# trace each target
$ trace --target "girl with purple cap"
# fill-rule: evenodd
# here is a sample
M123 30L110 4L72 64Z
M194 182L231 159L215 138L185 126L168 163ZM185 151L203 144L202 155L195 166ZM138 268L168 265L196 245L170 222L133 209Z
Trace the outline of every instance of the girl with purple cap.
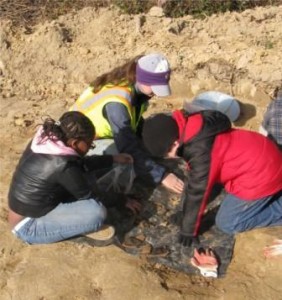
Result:
M178 178L172 173L167 173L165 168L155 163L150 157L142 145L141 132L143 121L142 116L148 106L148 102L153 96L164 97L170 95L170 88L169 84L170 76L170 67L166 58L160 54L149 54L142 56L138 56L124 64L96 78L90 85L81 95L70 109L73 111L80 111L90 118L96 129L96 149L90 154L113 154L117 152L127 153L133 156L134 162L134 170L136 175L150 183L156 184L161 183L167 188L177 193L181 193L183 188L183 181Z

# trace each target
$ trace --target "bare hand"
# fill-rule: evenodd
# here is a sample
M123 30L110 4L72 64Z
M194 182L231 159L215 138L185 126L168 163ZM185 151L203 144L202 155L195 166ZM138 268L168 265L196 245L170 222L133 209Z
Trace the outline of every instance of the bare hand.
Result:
M141 203L134 199L130 198L126 201L125 207L129 209L134 213L132 214L138 214L141 210L142 206Z
M270 258L275 257L279 255L282 255L282 239L276 239L271 246L265 247L263 251L266 258Z
M178 193L176 194L180 194L183 192L184 186L184 182L175 175L173 173L169 173L162 181L162 185L173 192Z
M201 274L205 277L215 277L215 279L218 275L218 262L212 250L211 249L205 250L205 251L201 253L196 249L194 251L194 256L191 260L191 264L195 267L199 269Z
M113 155L113 162L123 164L132 164L133 162L133 158L130 154L124 153L119 153L121 154Z
M196 248L194 251L194 256L191 260L192 265L196 267L210 268L217 267L218 267L218 263L216 258L212 250L210 249L203 251L205 252L199 253L199 252Z

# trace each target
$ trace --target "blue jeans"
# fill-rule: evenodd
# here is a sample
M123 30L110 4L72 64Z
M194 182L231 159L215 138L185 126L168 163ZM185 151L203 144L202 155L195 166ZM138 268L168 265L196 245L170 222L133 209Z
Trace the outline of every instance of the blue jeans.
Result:
M252 201L246 201L229 194L225 197L222 203L216 216L216 224L218 228L227 233L232 234L239 232L243 232L257 227L280 226L282 225L282 192L278 193L278 194L262 198Z
M106 210L104 206L93 199L83 200L68 203L61 203L55 208L44 216L37 218L26 218L16 225L13 232L17 237L29 244L44 244L58 242L76 236L96 231L101 227L106 217Z

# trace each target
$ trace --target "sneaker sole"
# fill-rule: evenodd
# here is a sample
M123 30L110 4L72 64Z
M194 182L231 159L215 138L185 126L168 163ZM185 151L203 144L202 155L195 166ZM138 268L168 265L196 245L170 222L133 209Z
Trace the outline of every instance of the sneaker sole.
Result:
M91 233L85 235L85 237L87 237L94 240L99 241L106 241L112 239L115 235L115 229L112 227L105 229Z
M104 240L96 240L86 236L82 236L80 237L79 237L71 239L72 242L80 244L88 245L94 247L105 247L110 245L113 244L114 240L114 237L110 238L112 239Z

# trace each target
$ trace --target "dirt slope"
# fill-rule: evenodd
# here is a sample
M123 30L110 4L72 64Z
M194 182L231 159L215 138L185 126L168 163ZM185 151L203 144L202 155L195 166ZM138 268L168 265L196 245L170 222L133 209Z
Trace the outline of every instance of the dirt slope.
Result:
M172 77L173 96L166 100L154 99L148 113L179 108L185 98L190 98L201 91L214 89L233 94L243 103L242 116L235 126L257 130L274 87L282 83L282 6L248 10L240 14L230 13L212 16L203 20L195 20L189 16L176 20L158 16L155 10L143 16L123 16L116 10L101 10L97 12L89 8L61 17L55 21L37 25L30 32L24 29L13 32L8 21L0 20L0 81L1 127L0 178L0 299L124 299L163 299L282 299L282 258L274 260L265 260L262 255L262 248L281 232L281 228L265 229L237 235L234 258L224 279L214 280L194 277L157 267L153 268L143 261L127 255L114 247L99 249L68 243L40 246L24 245L10 234L6 221L7 209L7 193L12 173L24 147L34 131L34 125L40 123L42 115L47 114L57 118L70 106L87 83L103 72L142 52L161 52L167 56L174 70Z

